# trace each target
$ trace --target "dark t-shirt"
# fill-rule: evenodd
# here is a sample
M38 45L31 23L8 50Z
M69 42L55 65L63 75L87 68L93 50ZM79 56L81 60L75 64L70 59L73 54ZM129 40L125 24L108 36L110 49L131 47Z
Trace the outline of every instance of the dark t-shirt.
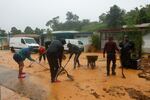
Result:
M117 47L117 46L115 42L106 42L104 48L104 54L106 52L108 55L110 53L115 54L117 49L118 52L119 50Z
M64 48L62 43L58 40L53 40L49 46L48 51L47 49L47 54L52 54L50 53L56 54L56 56L60 58L61 56L62 58Z

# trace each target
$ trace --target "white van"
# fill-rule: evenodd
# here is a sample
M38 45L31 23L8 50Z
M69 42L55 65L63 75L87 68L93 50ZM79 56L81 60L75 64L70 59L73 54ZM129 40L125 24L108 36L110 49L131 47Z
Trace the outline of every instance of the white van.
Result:
M29 46L33 47L34 51L37 52L39 47L39 43L38 45L35 40L33 39L35 38L25 37L12 37L11 39L10 37L9 46L9 47L15 49L15 51L20 49L29 47Z
M64 46L64 50L67 51L69 50L67 46L68 42L69 43L76 45L80 48L83 48L84 50L84 46L82 42L77 39L65 39L66 43Z

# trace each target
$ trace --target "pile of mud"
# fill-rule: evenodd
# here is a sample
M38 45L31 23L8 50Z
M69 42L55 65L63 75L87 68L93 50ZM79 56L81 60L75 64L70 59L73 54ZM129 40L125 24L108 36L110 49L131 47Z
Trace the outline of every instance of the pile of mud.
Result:
M141 78L145 78L146 80L150 80L150 59L149 58L145 59L147 58L143 58L141 62L141 66L143 67L142 70L142 72L141 72L137 75Z
M133 88L125 88L125 89L128 93L131 98L138 100L150 100L150 97L146 95L142 94L144 93L140 91Z
M150 100L150 96L146 95L141 91L134 88L129 88L121 86L112 86L114 87L110 87L107 89L108 88L103 88L104 91L110 95L113 96L117 97L117 96L121 97L122 96L129 95L130 98L137 100ZM149 92L150 92L150 91L146 91Z

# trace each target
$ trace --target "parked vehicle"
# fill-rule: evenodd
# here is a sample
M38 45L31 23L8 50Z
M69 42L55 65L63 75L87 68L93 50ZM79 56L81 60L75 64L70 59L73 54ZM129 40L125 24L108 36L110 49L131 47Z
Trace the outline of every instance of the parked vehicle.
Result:
M36 52L38 51L39 45L40 44L36 44L38 43L33 39L35 38L25 37L14 37L10 38L9 46L11 49L12 51L12 47L15 51L23 48L31 47L29 46L33 47L33 51Z

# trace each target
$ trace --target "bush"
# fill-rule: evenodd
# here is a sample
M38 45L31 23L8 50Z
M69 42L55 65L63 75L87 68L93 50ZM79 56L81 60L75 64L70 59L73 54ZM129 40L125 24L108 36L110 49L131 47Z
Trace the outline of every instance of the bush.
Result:
M100 42L99 35L93 34L92 37L92 41L91 39L92 43L91 41L93 47L94 46L97 50L99 48L100 44L99 40Z

